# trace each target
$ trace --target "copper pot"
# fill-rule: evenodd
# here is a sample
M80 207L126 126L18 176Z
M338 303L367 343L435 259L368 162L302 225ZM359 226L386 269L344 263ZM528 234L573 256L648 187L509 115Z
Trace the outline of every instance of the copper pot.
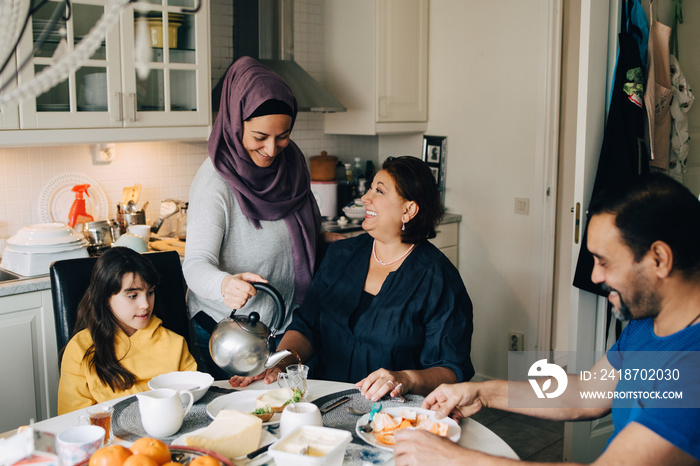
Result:
M336 164L338 160L336 156L329 156L326 151L322 151L320 156L316 156L310 157L310 168L311 180L316 181L331 181L335 180L336 174Z

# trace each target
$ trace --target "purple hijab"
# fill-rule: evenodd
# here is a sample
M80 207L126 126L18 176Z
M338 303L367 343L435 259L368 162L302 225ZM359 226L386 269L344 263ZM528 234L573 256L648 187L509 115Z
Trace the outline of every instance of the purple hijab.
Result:
M317 241L320 231L321 218L319 209L310 188L310 176L304 156L296 144L290 140L289 144L275 159L271 166L263 168L254 164L242 143L243 123L263 102L273 99L285 102L293 110L292 127L297 113L297 102L292 92L284 80L271 70L250 57L241 57L228 70L223 85L219 113L214 123L208 143L209 154L216 170L231 188L243 213L257 229L262 228L260 220L272 221L284 219L290 235L295 273L295 296L298 303L302 302L313 276Z

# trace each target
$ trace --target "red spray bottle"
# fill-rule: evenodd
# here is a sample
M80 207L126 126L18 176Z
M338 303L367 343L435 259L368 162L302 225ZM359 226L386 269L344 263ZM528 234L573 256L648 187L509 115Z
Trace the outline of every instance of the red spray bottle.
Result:
M95 221L93 217L86 212L86 203L83 195L87 195L89 198L88 188L91 186L88 184L84 184L80 185L76 185L70 190L76 193L74 202L71 206L68 217L68 225L73 229L77 223L82 223Z

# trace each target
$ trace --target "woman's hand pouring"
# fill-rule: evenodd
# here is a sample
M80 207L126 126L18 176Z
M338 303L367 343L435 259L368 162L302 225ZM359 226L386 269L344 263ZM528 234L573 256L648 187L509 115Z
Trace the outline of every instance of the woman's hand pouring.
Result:
M243 307L251 297L257 295L257 290L250 284L254 282L259 282L268 283L265 279L259 275L251 272L245 272L226 276L223 280L221 286L221 292L226 306L232 309L239 309Z

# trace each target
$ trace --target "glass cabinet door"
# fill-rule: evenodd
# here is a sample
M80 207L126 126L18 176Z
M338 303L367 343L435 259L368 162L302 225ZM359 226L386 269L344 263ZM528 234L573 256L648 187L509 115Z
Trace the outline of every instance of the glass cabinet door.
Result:
M182 10L194 8L194 0L150 0L151 11L144 13L136 10L131 21L133 29L128 35L133 41L133 47L126 47L130 50L140 47L137 22L145 19L148 29L148 40L152 50L152 59L147 77L141 80L135 69L126 68L135 61L124 58L125 76L133 81L126 83L126 88L133 84L133 96L127 104L127 125L140 125L154 123L171 125L176 124L198 124L203 113L208 113L208 93L202 93L200 89L208 77L207 52L204 10L194 13Z
M22 103L22 128L74 128L122 125L110 118L110 93L120 90L118 28L114 27L89 59L77 70L69 74L67 78L34 99L25 99ZM32 15L31 34L26 34L18 51L19 63L30 57L31 63L20 72L19 84L30 79L60 59L62 52L71 53L104 14L105 9L104 2L84 3L78 0L71 2L70 15L66 10L51 28L51 19L60 3L49 0ZM110 66L110 61L116 63L116 67Z

